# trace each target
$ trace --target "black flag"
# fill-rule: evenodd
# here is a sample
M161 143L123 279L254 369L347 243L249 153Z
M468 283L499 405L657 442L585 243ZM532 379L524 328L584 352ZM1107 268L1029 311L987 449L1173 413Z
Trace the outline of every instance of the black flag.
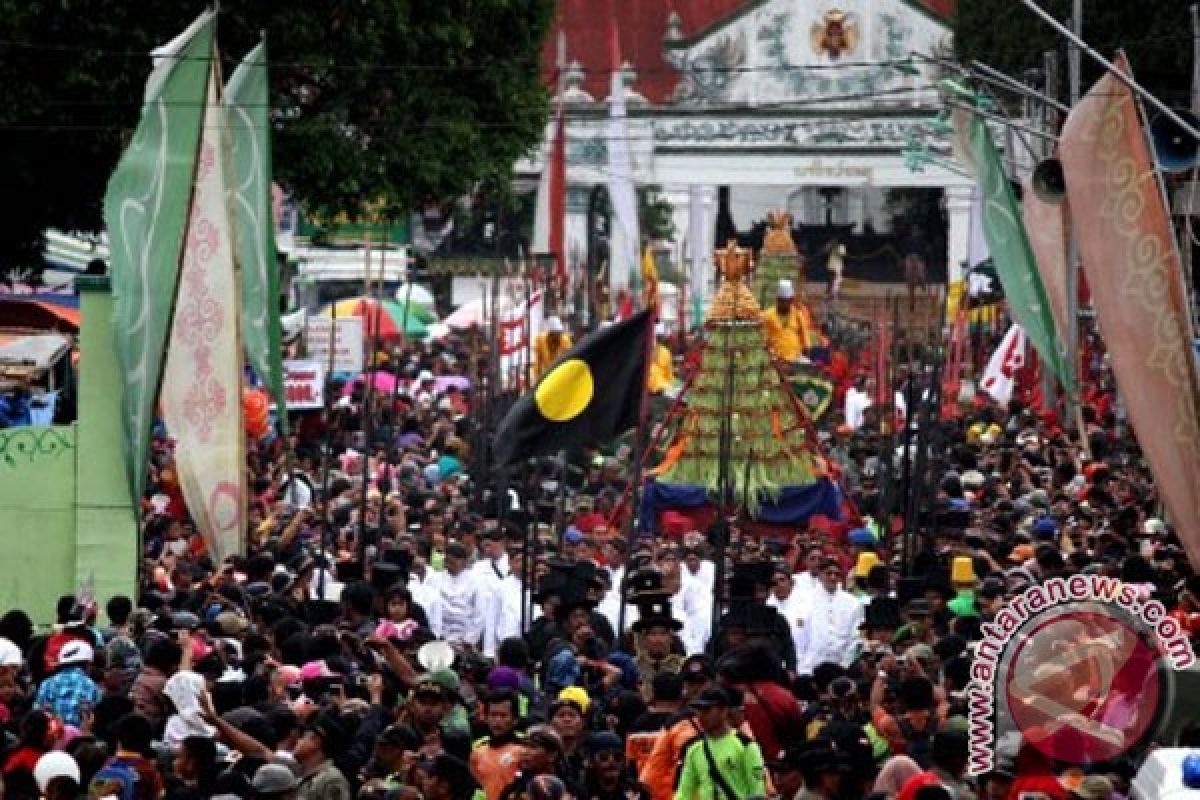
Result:
M495 457L498 467L583 444L612 438L637 425L646 378L646 338L652 334L652 314L645 310L627 320L593 332L560 357L540 379L534 389L518 400L502 421L496 433Z

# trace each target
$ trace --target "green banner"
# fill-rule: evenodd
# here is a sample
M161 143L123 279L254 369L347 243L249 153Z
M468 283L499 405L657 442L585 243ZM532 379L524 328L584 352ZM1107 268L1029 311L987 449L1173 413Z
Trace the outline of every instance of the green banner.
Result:
M979 182L983 198L983 232L1012 316L1025 332L1045 365L1056 375L1068 392L1074 392L1074 375L1067 367L1058 347L1053 316L1047 293L1037 269L1034 255L1011 184L1002 164L990 131L980 115L961 110L954 113L955 123L962 146L959 156L968 160Z
M817 376L807 375L792 376L791 383L792 391L807 411L811 419L815 421L821 418L828 409L833 399L835 392L834 384L827 379Z
M110 242L116 347L124 385L123 402L127 468L135 502L141 497L145 476L145 463L182 259L208 80L214 55L215 15L207 11L171 43L155 52L155 66L147 81L141 117L133 138L109 180L104 200L104 216ZM209 247L198 232L188 247Z
M241 273L241 310L242 332L247 359L278 404L280 424L285 434L287 420L281 356L278 277L273 212L267 50L265 40L248 53L227 83L225 103L227 124L232 145L232 212L236 230L237 258Z

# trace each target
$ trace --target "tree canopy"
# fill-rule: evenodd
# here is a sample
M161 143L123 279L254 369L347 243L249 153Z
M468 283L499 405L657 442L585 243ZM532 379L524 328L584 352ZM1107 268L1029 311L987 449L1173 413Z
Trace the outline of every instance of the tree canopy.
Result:
M1141 0L1135 3L1106 0L1083 0L1083 37L1088 44L1109 59L1119 47L1125 49L1136 79L1168 104L1187 106L1191 75L1192 37L1189 4L1171 0ZM1020 80L1028 69L1042 69L1044 51L1053 50L1059 54L1061 98L1066 102L1068 87L1066 76L1067 42L1019 2L1008 3L1000 21L996 0L959 0L954 26L955 50L961 59L978 59ZM1039 0L1039 4L1063 23L1069 23L1073 0ZM1082 58L1082 93L1100 77L1103 69L1084 54Z
M554 0L224 0L217 30L225 77L265 31L271 69L274 167L277 181L313 210L355 212L367 205L391 217L463 194L479 181L503 182L515 161L542 138L549 100L539 76L539 56L553 13ZM0 166L8 199L0 245L0 268L40 264L41 234L48 227L94 232L102 227L102 198L108 177L137 122L144 83L150 69L149 51L180 33L202 8L200 3L132 3L125 0L0 0Z

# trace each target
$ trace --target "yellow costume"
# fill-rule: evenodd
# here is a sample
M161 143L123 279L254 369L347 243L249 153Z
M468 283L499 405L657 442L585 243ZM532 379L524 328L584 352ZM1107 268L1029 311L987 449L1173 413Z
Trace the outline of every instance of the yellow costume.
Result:
M821 336L807 308L802 303L791 307L786 315L781 316L776 308L772 308L762 313L762 320L766 330L768 348L775 357L787 362L794 362L808 349L822 345Z
M647 374L647 388L650 393L660 393L674 384L673 359L668 348L659 342L655 347L654 355Z
M572 342L570 336L565 333L541 333L535 339L534 347L535 355L535 380L539 379L549 368L557 358L571 348Z

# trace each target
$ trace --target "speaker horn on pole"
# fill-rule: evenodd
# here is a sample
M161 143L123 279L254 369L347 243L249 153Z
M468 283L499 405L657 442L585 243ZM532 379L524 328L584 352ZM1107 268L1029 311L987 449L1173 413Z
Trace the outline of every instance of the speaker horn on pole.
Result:
M1179 172L1194 169L1200 161L1200 143L1194 137L1165 115L1160 113L1150 121L1150 136L1159 168L1168 172ZM1183 109L1175 109L1176 113L1194 127L1200 124L1200 118L1191 112Z
M1031 177L1031 185L1034 192L1043 202L1052 203L1058 203L1064 199L1066 191L1064 171L1061 161L1056 158L1050 158L1042 161L1035 167Z

